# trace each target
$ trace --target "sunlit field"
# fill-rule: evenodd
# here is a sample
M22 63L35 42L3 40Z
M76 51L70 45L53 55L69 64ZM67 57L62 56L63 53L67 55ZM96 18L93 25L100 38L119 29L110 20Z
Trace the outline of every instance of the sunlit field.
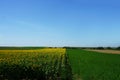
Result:
M90 51L79 49L75 49L57 48L32 48L28 47L30 48L4 48L0 49L0 80L120 80L120 54L114 54L111 52L112 54L105 53L99 52Z
M67 78L67 73L68 73L66 68L68 67L66 65L67 63L65 59L66 59L66 54L65 56L66 50L67 49L58 48L54 49L56 48L49 49L51 48L44 48L46 49L41 49L25 50L0 50L0 80L2 79L2 80L6 79L11 80L22 80L20 79L29 80L27 79L32 80L55 80L59 79L66 80Z
M76 80L120 80L120 55L118 54L110 54L110 51L109 54L107 53L96 52L83 50L79 49L67 49L67 53L69 58L70 66L71 64L73 75L73 79Z

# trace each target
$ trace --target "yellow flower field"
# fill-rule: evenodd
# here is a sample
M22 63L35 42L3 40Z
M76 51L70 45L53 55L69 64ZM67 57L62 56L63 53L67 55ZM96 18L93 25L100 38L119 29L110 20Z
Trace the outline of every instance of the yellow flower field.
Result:
M22 79L29 80L27 79L34 80L32 79L41 80L57 80L55 79L60 78L64 80L65 78L65 76L63 78L62 75L65 75L62 71L62 70L66 71L65 68L66 65L65 61L65 57L66 49L62 48L46 48L44 49L28 50L0 50L0 78L3 79L9 79L11 80Z

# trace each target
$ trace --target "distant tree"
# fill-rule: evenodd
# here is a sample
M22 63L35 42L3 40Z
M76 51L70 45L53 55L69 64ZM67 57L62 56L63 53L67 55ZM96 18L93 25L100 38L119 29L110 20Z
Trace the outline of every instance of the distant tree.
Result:
M106 47L106 49L112 49L112 47Z
M97 47L97 49L103 50L105 48L103 47Z
M86 47L82 47L79 49L86 49Z
M116 49L120 50L120 46L116 48Z

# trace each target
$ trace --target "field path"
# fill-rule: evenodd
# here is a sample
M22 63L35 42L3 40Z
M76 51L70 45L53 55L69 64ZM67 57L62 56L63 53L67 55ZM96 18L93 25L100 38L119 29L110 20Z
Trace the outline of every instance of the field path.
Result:
M92 51L105 53L114 54L120 54L120 51L116 50L97 50L89 49L85 49L88 51Z

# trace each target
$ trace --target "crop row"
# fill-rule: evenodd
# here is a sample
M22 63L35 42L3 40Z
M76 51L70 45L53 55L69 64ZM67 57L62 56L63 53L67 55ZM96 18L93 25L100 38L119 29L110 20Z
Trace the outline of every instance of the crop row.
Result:
M65 65L67 64L66 60L66 56L65 51L67 50L59 48L57 49L53 49L47 48L49 49L44 49L28 50L0 50L0 80L8 79L9 80L23 80L21 79L28 80L55 80L59 79L62 80L66 80L67 78L67 76L66 75L69 70L67 70L67 66Z

